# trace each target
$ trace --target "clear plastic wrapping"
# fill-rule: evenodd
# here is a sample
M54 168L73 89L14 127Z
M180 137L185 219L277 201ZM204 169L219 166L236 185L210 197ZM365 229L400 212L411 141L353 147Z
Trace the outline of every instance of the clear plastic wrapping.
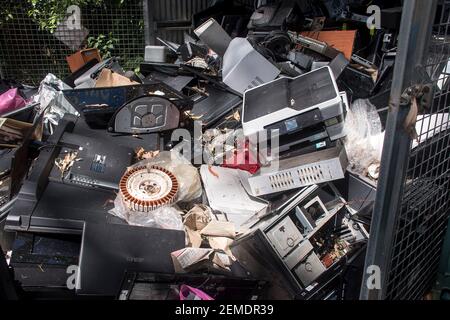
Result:
M200 177L197 169L184 158L175 152L164 151L160 153L155 157L151 159L146 159L135 164L131 168L142 166L147 166L156 165L171 171L177 179L179 186L177 197L175 203L171 206L161 208L148 212L132 211L126 206L120 194L114 199L114 208L110 210L110 213L127 221L129 224L167 229L184 230L184 226L181 218L182 212L174 204L184 202L190 202L202 196L202 191Z
M124 203L121 195L119 193L114 201L114 208L109 211L109 213L127 221L128 224L133 225L165 229L184 230L181 214L183 213L174 207L163 207L153 211L147 212L143 212L131 211Z
M130 168L147 165L156 165L164 168L172 172L178 180L179 188L177 199L177 202L190 202L202 196L202 190L200 176L197 169L185 158L177 152L164 151L159 153L156 157L150 159L146 159L135 164Z
M371 165L375 165L380 163L384 139L384 134L379 116L375 107L367 100L356 100L353 104L346 117L345 128L347 136L345 140L345 145L352 171L362 175L367 175L368 169Z

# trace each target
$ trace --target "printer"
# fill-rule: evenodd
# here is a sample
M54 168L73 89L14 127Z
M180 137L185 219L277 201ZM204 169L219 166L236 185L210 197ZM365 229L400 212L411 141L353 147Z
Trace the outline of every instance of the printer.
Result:
M267 130L269 137L271 132L279 137L280 157L283 152L290 151L298 147L315 146L319 149L326 147L328 143L334 142L344 137L345 96L339 92L331 67L326 66L294 78L283 77L246 91L243 97L242 124L244 135L251 136Z
M244 135L248 137L254 137L258 135L259 143L267 139L268 153L260 148L259 155L262 163L271 164L262 168L258 174L248 177L241 177L242 182L248 192L254 196L260 196L327 182L344 178L348 161L345 148L339 139L345 137L344 120L347 101L346 95L339 92L331 67L326 66L294 78L281 78L246 91L243 98L242 124Z

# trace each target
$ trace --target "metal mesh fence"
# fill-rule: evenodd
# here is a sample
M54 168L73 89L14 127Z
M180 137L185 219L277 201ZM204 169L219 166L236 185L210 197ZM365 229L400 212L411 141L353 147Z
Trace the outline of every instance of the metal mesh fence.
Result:
M449 35L450 19L450 1L439 0L436 22L433 28L433 34L426 55L426 63L424 67L434 87L434 99L430 110L423 115L419 116L420 134L410 154L403 196L400 205L399 216L396 222L393 247L388 269L386 299L421 299L433 283L438 268L441 250L450 210L450 125L449 121L450 101L450 39Z
M144 34L143 5L141 0L89 0L79 1L81 30L75 31L64 27L63 23L58 24L54 21L55 17L62 21L67 18L66 9L62 4L70 1L59 1L4 0L0 12L0 67L3 77L17 80L23 83L36 85L44 78L47 73L52 73L60 77L64 77L70 73L66 60L67 56L84 47L91 47L97 45L103 57L114 56L120 57L121 65L126 69L135 69L143 60L145 39ZM42 5L37 7L31 3L37 3Z

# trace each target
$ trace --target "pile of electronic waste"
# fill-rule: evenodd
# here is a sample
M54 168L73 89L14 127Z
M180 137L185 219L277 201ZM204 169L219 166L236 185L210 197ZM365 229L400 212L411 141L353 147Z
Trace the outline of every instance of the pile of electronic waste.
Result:
M370 25L365 1L260 1L248 6L237 4L226 6L220 0L205 11L194 15L192 33L186 32L183 43L161 38L145 48L145 60L138 73L123 71L117 58L88 61L63 81L50 74L43 80L37 93L29 103L37 117L26 132L8 140L8 146L14 151L9 178L11 196L15 201L6 218L5 230L17 232L19 238L31 234L82 235L79 257L67 259L79 267L73 289L79 295L114 296L121 299L173 297L174 284L186 286L175 297L213 298L358 299L383 139L383 128L390 90L401 10L394 2L380 5L381 26ZM27 271L24 250L26 239L13 249L10 263L18 275ZM16 123L2 122L1 129L12 134L18 132ZM167 285L167 293L161 293L161 282ZM52 268L67 268L62 262Z

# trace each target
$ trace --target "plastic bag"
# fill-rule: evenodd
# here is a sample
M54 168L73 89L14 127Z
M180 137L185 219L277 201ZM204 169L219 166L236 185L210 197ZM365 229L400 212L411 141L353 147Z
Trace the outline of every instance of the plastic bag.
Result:
M137 163L129 168L156 165L171 171L177 179L179 188L175 203L171 206L165 207L149 212L131 211L124 202L120 193L114 201L114 208L109 211L112 214L127 221L129 224L142 226L162 228L165 229L184 230L184 226L181 218L182 212L172 206L180 202L190 202L202 196L202 188L199 174L197 169L184 158L176 152L164 151L153 158L144 160Z
M179 293L180 300L214 300L214 299L204 292L198 289L191 287L187 285L181 285L180 290L180 295Z
M13 88L8 90L2 94L0 96L0 114L4 114L12 111L22 107L26 105L26 102L19 93L19 92L17 88Z
M41 83L37 94L33 98L33 102L39 103L38 113L41 114L45 109L44 123L52 134L52 126L56 126L66 113L67 113L79 116L79 113L65 97L61 90L73 89L54 75L52 74L48 74Z
M156 165L164 168L172 172L178 180L179 188L176 202L189 202L199 198L202 194L202 190L200 176L197 169L185 158L177 152L164 151L159 153L156 157L150 159L146 159L135 164L131 168L148 165Z
M114 202L114 208L109 211L109 213L118 217L124 220L129 224L138 226L177 230L184 230L184 227L181 216L182 212L173 207L163 207L153 211L145 212L131 211L125 204L120 194L119 193Z
M345 128L347 136L345 140L345 145L351 169L355 172L362 175L366 175L368 169L371 165L380 163L384 139L384 134L379 116L375 107L367 100L356 100L353 104L346 117Z

